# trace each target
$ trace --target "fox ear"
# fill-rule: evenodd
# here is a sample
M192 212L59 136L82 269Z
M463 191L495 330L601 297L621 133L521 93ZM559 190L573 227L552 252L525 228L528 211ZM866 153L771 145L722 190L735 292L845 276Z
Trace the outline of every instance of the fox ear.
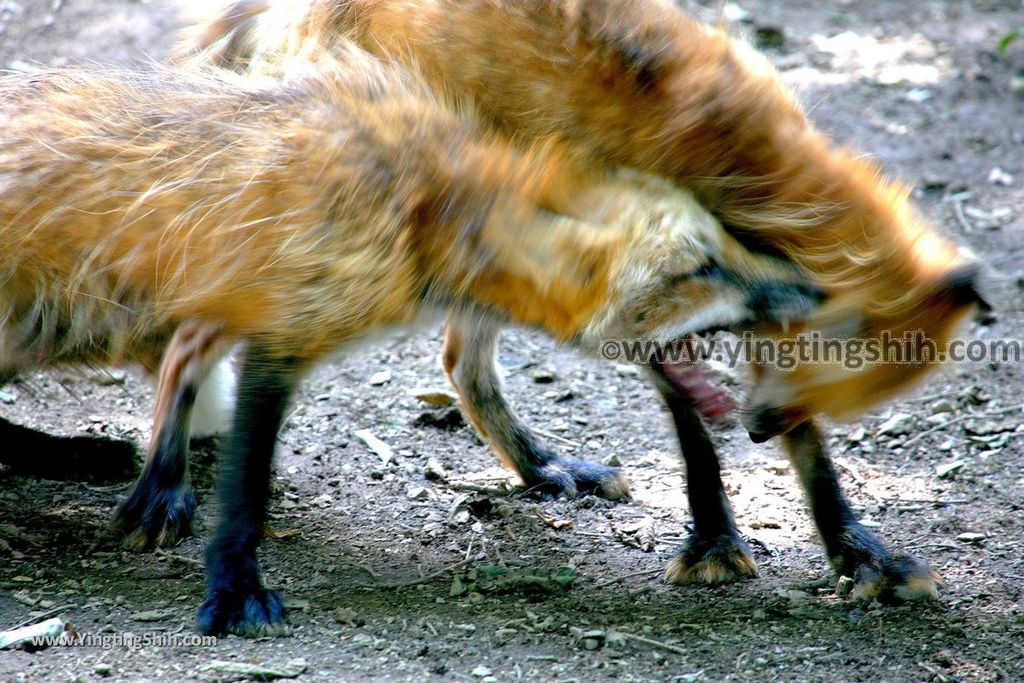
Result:
M991 303L985 298L979 290L979 285L981 269L977 263L971 263L966 265L958 267L942 278L938 286L937 294L951 299L956 306L975 305L975 313L974 318L979 324L988 325L996 321Z
M980 269L977 264L972 263L956 268L944 276L939 283L937 294L948 297L957 305L977 304L984 311L991 311L992 307L981 295L977 289L977 285Z

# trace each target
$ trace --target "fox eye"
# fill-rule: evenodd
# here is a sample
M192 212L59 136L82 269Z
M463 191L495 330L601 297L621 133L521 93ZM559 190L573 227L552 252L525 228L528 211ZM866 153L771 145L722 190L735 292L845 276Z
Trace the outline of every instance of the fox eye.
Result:
M710 279L719 278L724 274L721 266L713 259L702 264L694 270L683 273L673 274L667 278L667 286L674 286L690 280L699 279Z
M696 271L691 274L691 277L698 278L703 278L707 279L720 277L722 274L722 267L713 259L701 265Z

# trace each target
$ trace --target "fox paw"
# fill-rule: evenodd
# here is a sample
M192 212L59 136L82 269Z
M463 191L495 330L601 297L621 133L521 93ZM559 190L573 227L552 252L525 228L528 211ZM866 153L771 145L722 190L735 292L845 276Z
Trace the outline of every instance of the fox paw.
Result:
M202 634L220 636L229 633L252 638L285 636L290 633L283 599L278 592L260 587L252 592L238 592L230 591L212 592L199 608L197 616L197 628Z
M172 546L181 539L190 536L193 530L192 523L196 508L196 499L190 486L166 490L155 490L144 485L137 485L128 498L119 505L114 514L111 523L112 528L126 533L125 546L136 551L143 551L155 548Z
M671 583L690 584L719 585L756 577L758 573L756 564L746 543L737 534L723 534L710 539L704 539L692 534L683 549L667 566L665 572L665 579Z
M630 499L630 489L621 468L593 464L577 459L562 457L552 457L542 466L532 470L529 475L524 477L529 491L552 496L564 495L571 498L581 494L592 494L611 500Z
M867 600L877 599L880 603L897 604L915 601L937 599L938 588L942 583L941 577L923 561L910 556L890 556L859 565L854 572L851 596L856 599Z

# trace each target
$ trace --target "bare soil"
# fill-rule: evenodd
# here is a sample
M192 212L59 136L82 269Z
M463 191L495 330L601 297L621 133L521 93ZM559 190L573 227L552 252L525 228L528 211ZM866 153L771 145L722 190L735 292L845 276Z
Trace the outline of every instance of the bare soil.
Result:
M686 533L688 515L673 433L653 391L626 369L580 357L532 333L507 333L501 355L513 404L561 450L594 460L617 457L627 470L636 499L618 505L591 497L546 501L507 492L508 475L466 425L418 426L417 417L431 410L408 395L414 387L446 388L437 364L439 325L370 346L317 370L305 383L280 438L271 526L261 554L268 585L282 589L292 605L293 636L263 642L226 637L212 647L76 648L0 652L0 679L7 681L228 681L245 677L210 668L218 660L280 668L303 658L301 680L464 681L1024 681L1024 412L1024 377L1020 364L997 361L951 366L910 395L850 425L833 425L830 442L849 497L891 545L926 558L946 580L938 603L892 608L840 598L793 477L775 444L753 445L738 427L715 435L739 525L752 543L762 573L756 580L715 589L666 585L659 572ZM799 87L813 119L837 140L876 155L886 170L913 184L921 211L938 226L982 255L989 269L988 294L997 308L995 323L970 330L975 337L1024 340L1024 37L998 53L1000 37L1024 26L1021 0L865 1L746 0L737 30L759 34L787 80ZM129 486L31 480L0 472L0 630L57 609L82 633L189 633L204 589L201 534L160 555L127 553L105 522ZM163 57L180 19L175 5L135 0L1 0L0 68L84 61L142 62ZM2 416L52 433L106 435L145 447L153 392L140 376L70 370L32 376L0 393ZM453 575L500 565L515 573L573 567L577 577L564 591L453 591ZM201 511L209 520L214 442L196 451ZM395 450L387 463L352 434L366 428ZM448 480L427 479L429 459L444 464ZM899 413L909 416L893 430L880 428ZM629 543L635 538L654 540L648 552ZM712 2L689 8L715 18ZM367 381L382 370L391 374L382 385ZM535 382L539 370L554 374L551 383Z

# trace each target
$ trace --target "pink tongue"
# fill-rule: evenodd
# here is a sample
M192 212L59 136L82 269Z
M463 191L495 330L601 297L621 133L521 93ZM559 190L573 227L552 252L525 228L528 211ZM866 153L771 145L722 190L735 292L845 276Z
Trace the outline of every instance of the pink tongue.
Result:
M706 376L700 366L689 362L663 363L663 372L677 388L689 396L698 410L707 421L717 426L727 426L731 424L730 415L737 406L725 391L713 385Z

